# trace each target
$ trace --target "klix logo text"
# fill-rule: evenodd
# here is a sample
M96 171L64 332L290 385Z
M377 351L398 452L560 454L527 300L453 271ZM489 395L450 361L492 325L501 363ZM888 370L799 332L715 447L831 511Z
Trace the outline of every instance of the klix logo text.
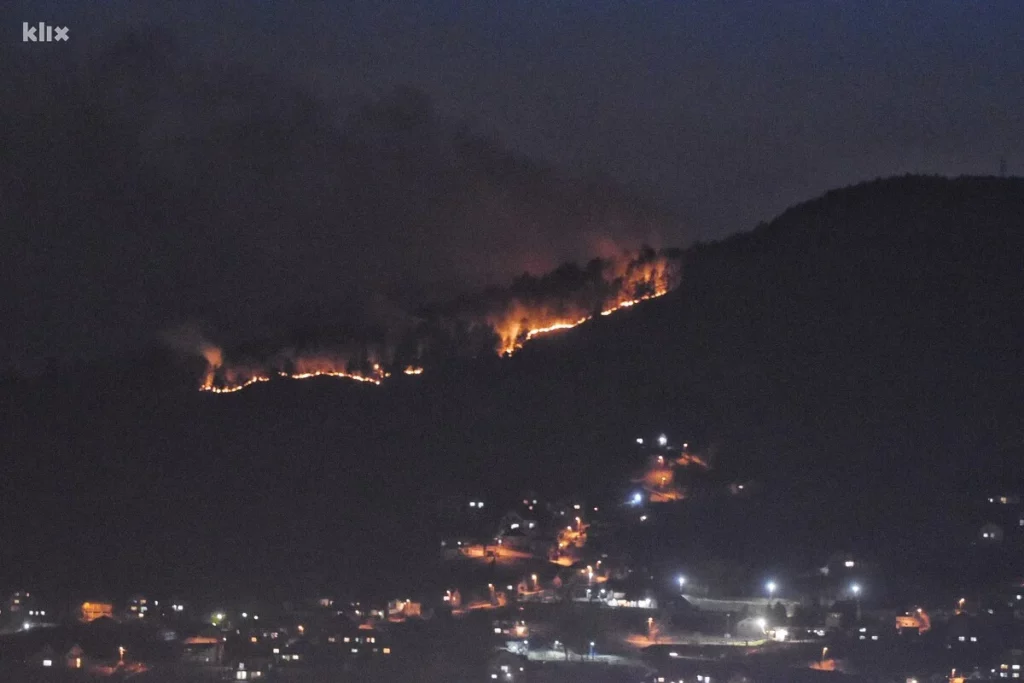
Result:
M23 22L23 42L54 42L69 41L69 28L56 26L51 26L41 22L36 25L31 25L27 22Z

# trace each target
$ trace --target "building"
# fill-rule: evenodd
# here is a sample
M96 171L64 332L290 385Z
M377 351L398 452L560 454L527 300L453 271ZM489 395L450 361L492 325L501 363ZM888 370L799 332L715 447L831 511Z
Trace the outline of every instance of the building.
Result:
M113 604L105 602L83 602L79 609L79 617L80 621L88 623L100 618L113 618Z
M142 618L150 611L151 607L150 601L145 597L141 595L136 595L129 599L126 611L126 617L130 619L135 618Z
M991 671L992 675L1002 679L1020 679L1024 670L1024 651L1015 649L1004 652L998 659L998 663Z
M190 663L220 665L224 658L224 643L221 637L206 635L197 635L185 639L182 643L182 660Z

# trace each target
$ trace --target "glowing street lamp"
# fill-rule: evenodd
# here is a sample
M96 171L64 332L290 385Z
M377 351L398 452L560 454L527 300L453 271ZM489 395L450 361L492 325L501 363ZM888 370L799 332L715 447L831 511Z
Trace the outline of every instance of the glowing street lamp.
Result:
M769 595L769 599L771 599L777 589L777 585L775 581L768 581L766 585L767 590Z
M861 621L861 602L860 597L862 589L859 583L853 583L850 588L850 589L856 600L856 619L858 623Z
M118 649L119 655L119 662L123 664L126 651L125 647L121 646L120 645Z
M686 577L682 575L681 575L677 577L677 580L681 593L686 583Z
M663 434L658 437L658 442L660 446L665 446L667 443L667 439L666 435Z

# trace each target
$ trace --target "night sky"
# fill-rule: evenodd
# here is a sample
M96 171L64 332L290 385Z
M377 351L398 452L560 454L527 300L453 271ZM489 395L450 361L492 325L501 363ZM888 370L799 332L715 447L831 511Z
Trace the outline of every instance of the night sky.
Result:
M0 281L4 292L0 364L29 369L45 358L94 357L138 349L183 326L197 326L220 338L251 338L297 324L337 324L359 307L383 312L432 291L443 297L461 289L644 243L670 247L750 229L786 207L837 186L900 173L996 174L1004 157L1011 175L1024 165L1024 50L1020 49L1024 7L1018 2L631 2L354 2L299 5L293 3L17 2L6 7L0 66L5 95L2 169L4 220ZM70 44L22 45L21 21L70 26ZM489 145L456 145L460 125ZM374 154L397 145L406 153L379 165Z

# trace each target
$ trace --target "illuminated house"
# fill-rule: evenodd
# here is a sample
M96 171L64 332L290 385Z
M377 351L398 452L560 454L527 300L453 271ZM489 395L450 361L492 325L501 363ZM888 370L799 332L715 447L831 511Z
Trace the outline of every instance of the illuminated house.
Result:
M265 673L261 664L248 663L244 661L239 661L236 666L233 673L233 679L242 681L262 679Z
M127 609L127 618L143 618L150 610L150 602L145 596L137 595L132 597L129 601Z
M387 615L389 620L403 620L409 618L418 618L422 617L422 603L405 600L393 600L388 602L387 609Z
M104 602L83 602L79 610L79 615L80 621L88 623L100 618L113 618L113 604Z
M392 646L386 634L380 630L368 628L364 625L357 628L341 630L328 637L328 642L333 648L333 653L337 656L347 659L381 656L388 656L392 654Z
M85 668L86 662L86 656L84 651L78 644L74 644L64 655L64 663L66 668L73 669L81 669Z
M1010 650L1003 653L998 659L998 665L990 671L992 674L997 676L1002 679L1021 679L1024 674L1024 651L1020 650Z
M207 636L199 635L187 638L183 642L182 658L185 662L204 664L220 664L224 657L224 646L222 638L215 636Z
M17 614L30 608L30 603L31 595L29 592L19 591L11 594L7 601L3 611L8 614Z
M32 665L47 668L54 668L60 666L61 662L52 646L47 644L29 660Z

